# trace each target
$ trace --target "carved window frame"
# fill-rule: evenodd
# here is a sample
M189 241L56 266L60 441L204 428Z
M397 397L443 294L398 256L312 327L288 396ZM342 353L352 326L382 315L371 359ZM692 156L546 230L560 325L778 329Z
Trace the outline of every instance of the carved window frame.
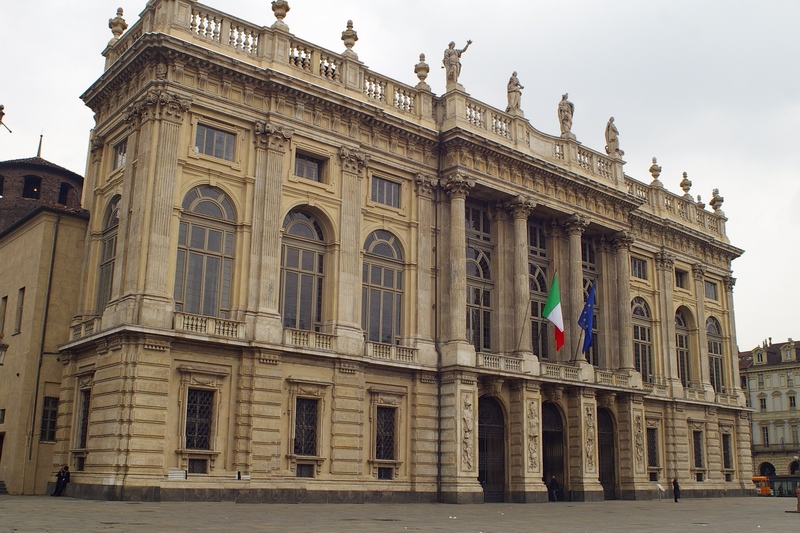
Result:
M696 481L701 482L706 480L708 469L708 452L707 448L708 440L706 424L705 420L689 420L689 427L690 465L691 472L695 475ZM699 456L696 444L699 434Z
M367 176L369 180L369 192L366 199L366 205L369 207L374 207L388 210L397 215L405 217L407 214L407 209L406 202L408 186L407 181L394 177L390 177L381 172L374 172L370 171ZM389 186L397 186L396 197L397 206L386 202L379 198L376 200L376 183L381 182Z
M88 451L89 428L91 415L91 405L94 374L94 367L79 373L76 377L75 396L73 400L73 424L70 454L73 471L83 471ZM81 443L84 430L86 434L86 443ZM83 418L84 410L87 410L85 421ZM88 401L83 400L88 393Z
M645 440L647 445L646 454L646 463L648 474L652 480L653 475L655 475L656 481L662 477L666 455L662 446L664 444L662 422L662 418L658 416L651 418L652 414L648 413L645 422ZM650 463L651 456L650 437L651 431L655 432L655 448L654 448L656 464L652 465Z
M380 468L392 468L394 480L399 476L404 452L401 445L402 441L401 436L404 420L404 404L407 394L406 390L402 388L376 385L368 388L370 396L370 409L369 413L371 441L369 461L372 477L378 479ZM377 459L377 415L379 407L384 408L391 408L395 409L394 432L394 459Z
M291 472L296 475L298 465L314 465L315 477L320 476L322 466L328 458L324 451L327 444L324 438L326 434L325 429L325 420L332 386L332 382L325 380L308 377L291 376L287 378L288 390L288 401L287 410L289 426L289 437L287 441L287 451L286 455ZM297 455L294 450L294 445L296 433L296 407L298 398L317 400L317 427L316 434L317 438L316 447L317 455L313 456Z
M245 132L243 128L219 121L203 115L196 114L192 116L191 125L191 132L187 151L189 159L193 159L197 161L206 161L229 167L233 170L241 170L242 165L243 147ZM201 150L197 149L196 143L199 126L224 133L233 135L233 155L231 160L205 153Z
M723 476L726 481L732 481L736 470L736 468L735 437L733 433L733 423L719 424L720 434L720 460ZM730 460L730 466L726 467L725 462L726 450ZM727 436L728 444L727 450L725 444L726 438Z
M334 154L310 145L300 142L293 142L293 147L291 151L291 166L288 175L288 181L294 183L316 188L321 189L327 192L334 192L336 181L331 162ZM296 174L298 156L304 158L315 160L320 163L319 175L319 179L316 180Z
M216 460L221 453L217 442L218 436L224 434L220 427L220 416L222 404L223 393L229 382L230 370L226 368L205 366L189 364L183 364L176 367L180 374L179 407L180 418L178 430L179 446L175 451L179 461L179 468L188 473L189 467L189 461L196 459L208 461L208 474L214 470ZM212 420L209 438L209 450L186 449L186 440L187 405L189 389L213 391L213 407Z

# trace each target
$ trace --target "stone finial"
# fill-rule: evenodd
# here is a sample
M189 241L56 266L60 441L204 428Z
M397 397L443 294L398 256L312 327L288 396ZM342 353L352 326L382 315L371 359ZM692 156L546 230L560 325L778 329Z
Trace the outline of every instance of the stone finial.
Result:
M119 7L116 12L116 17L109 19L108 25L113 35L112 39L108 42L109 46L115 44L119 39L123 32L128 28L128 24L126 22L123 17L123 8Z
M704 209L706 205L706 204L702 202L701 195L697 195L697 197L696 204L699 209Z
M430 67L425 61L426 58L424 52L419 55L420 62L415 65L414 71L418 78L419 82L416 87L418 89L430 91L431 89L429 85L425 81L429 73Z
M690 179L689 181L687 172L683 172L683 178L680 184L681 189L685 192L684 197L685 198L691 201L693 199L689 193L690 187L691 189L692 183Z
M342 32L341 38L347 48L343 55L346 56L357 58L356 53L352 49L358 38L357 32L353 30L353 21L348 19L347 23L346 30Z
M657 186L661 186L660 180L658 179L661 173L662 167L657 164L657 158L653 156L652 160L652 164L649 170L653 179L652 185Z
M289 31L289 27L283 21L290 8L288 1L284 0L272 0L272 10L277 20L272 27L274 29L280 29L285 31Z
M724 214L721 209L721 207L724 201L724 197L720 196L719 189L715 188L712 192L712 198L709 203L712 209L718 214Z

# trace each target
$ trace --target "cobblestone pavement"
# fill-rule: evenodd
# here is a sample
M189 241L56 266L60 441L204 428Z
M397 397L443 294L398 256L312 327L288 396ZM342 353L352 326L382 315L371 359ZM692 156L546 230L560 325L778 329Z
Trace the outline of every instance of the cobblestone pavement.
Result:
M682 499L678 505L669 500L653 501L614 501L590 503L449 505L443 504L239 504L227 502L193 503L172 502L152 503L95 501L39 496L6 496L0 496L0 532L230 532L249 531L289 533L298 532L352 533L369 532L389 533L402 532L512 533L517 532L738 532L800 532L800 514L785 512L796 510L796 500L789 498L758 498Z

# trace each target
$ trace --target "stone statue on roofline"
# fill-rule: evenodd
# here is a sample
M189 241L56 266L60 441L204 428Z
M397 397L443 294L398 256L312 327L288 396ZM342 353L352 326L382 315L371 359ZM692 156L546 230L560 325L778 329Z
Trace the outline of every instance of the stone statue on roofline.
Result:
M619 159L624 155L624 151L619 149L619 139L618 137L619 133L617 128L614 123L614 117L610 117L606 127L605 133L606 145L605 147L606 153L615 159Z
M574 104L568 100L568 93L565 93L558 105L558 114L562 138L575 139L575 135L571 132L572 122L574 111Z
M468 48L472 41L468 39L466 46L462 49L455 49L455 42L450 42L448 47L444 52L443 63L443 67L446 71L446 90L448 91L459 87L458 80L461 69L460 57Z
M508 104L506 112L518 115L522 115L522 112L520 108L521 102L521 90L525 88L520 83L517 77L517 72L514 71L507 85Z

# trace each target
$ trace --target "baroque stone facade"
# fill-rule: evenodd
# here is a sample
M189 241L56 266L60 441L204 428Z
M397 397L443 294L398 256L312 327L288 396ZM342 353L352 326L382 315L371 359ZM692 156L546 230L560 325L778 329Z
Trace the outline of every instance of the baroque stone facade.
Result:
M735 363L731 262L743 252L727 241L724 214L664 190L655 171L650 185L624 175L620 150L610 156L587 148L570 136L540 134L520 113L495 109L470 97L454 78L442 97L429 91L424 55L413 68L420 82L414 87L370 71L358 60L352 23L343 31L344 53L323 49L289 32L286 2L273 2L277 21L268 29L186 0L152 0L135 23L105 48L106 71L82 97L96 115L85 206L93 211L78 314L72 324L72 340L60 349L64 368L56 461L73 465L71 493L84 497L261 501L546 502L545 480L553 476L578 500L656 497L658 483L677 476L686 495L735 494L750 490L749 427ZM567 345L559 352L541 313L555 272L560 273ZM596 290L594 345L583 356L577 319L591 284Z

